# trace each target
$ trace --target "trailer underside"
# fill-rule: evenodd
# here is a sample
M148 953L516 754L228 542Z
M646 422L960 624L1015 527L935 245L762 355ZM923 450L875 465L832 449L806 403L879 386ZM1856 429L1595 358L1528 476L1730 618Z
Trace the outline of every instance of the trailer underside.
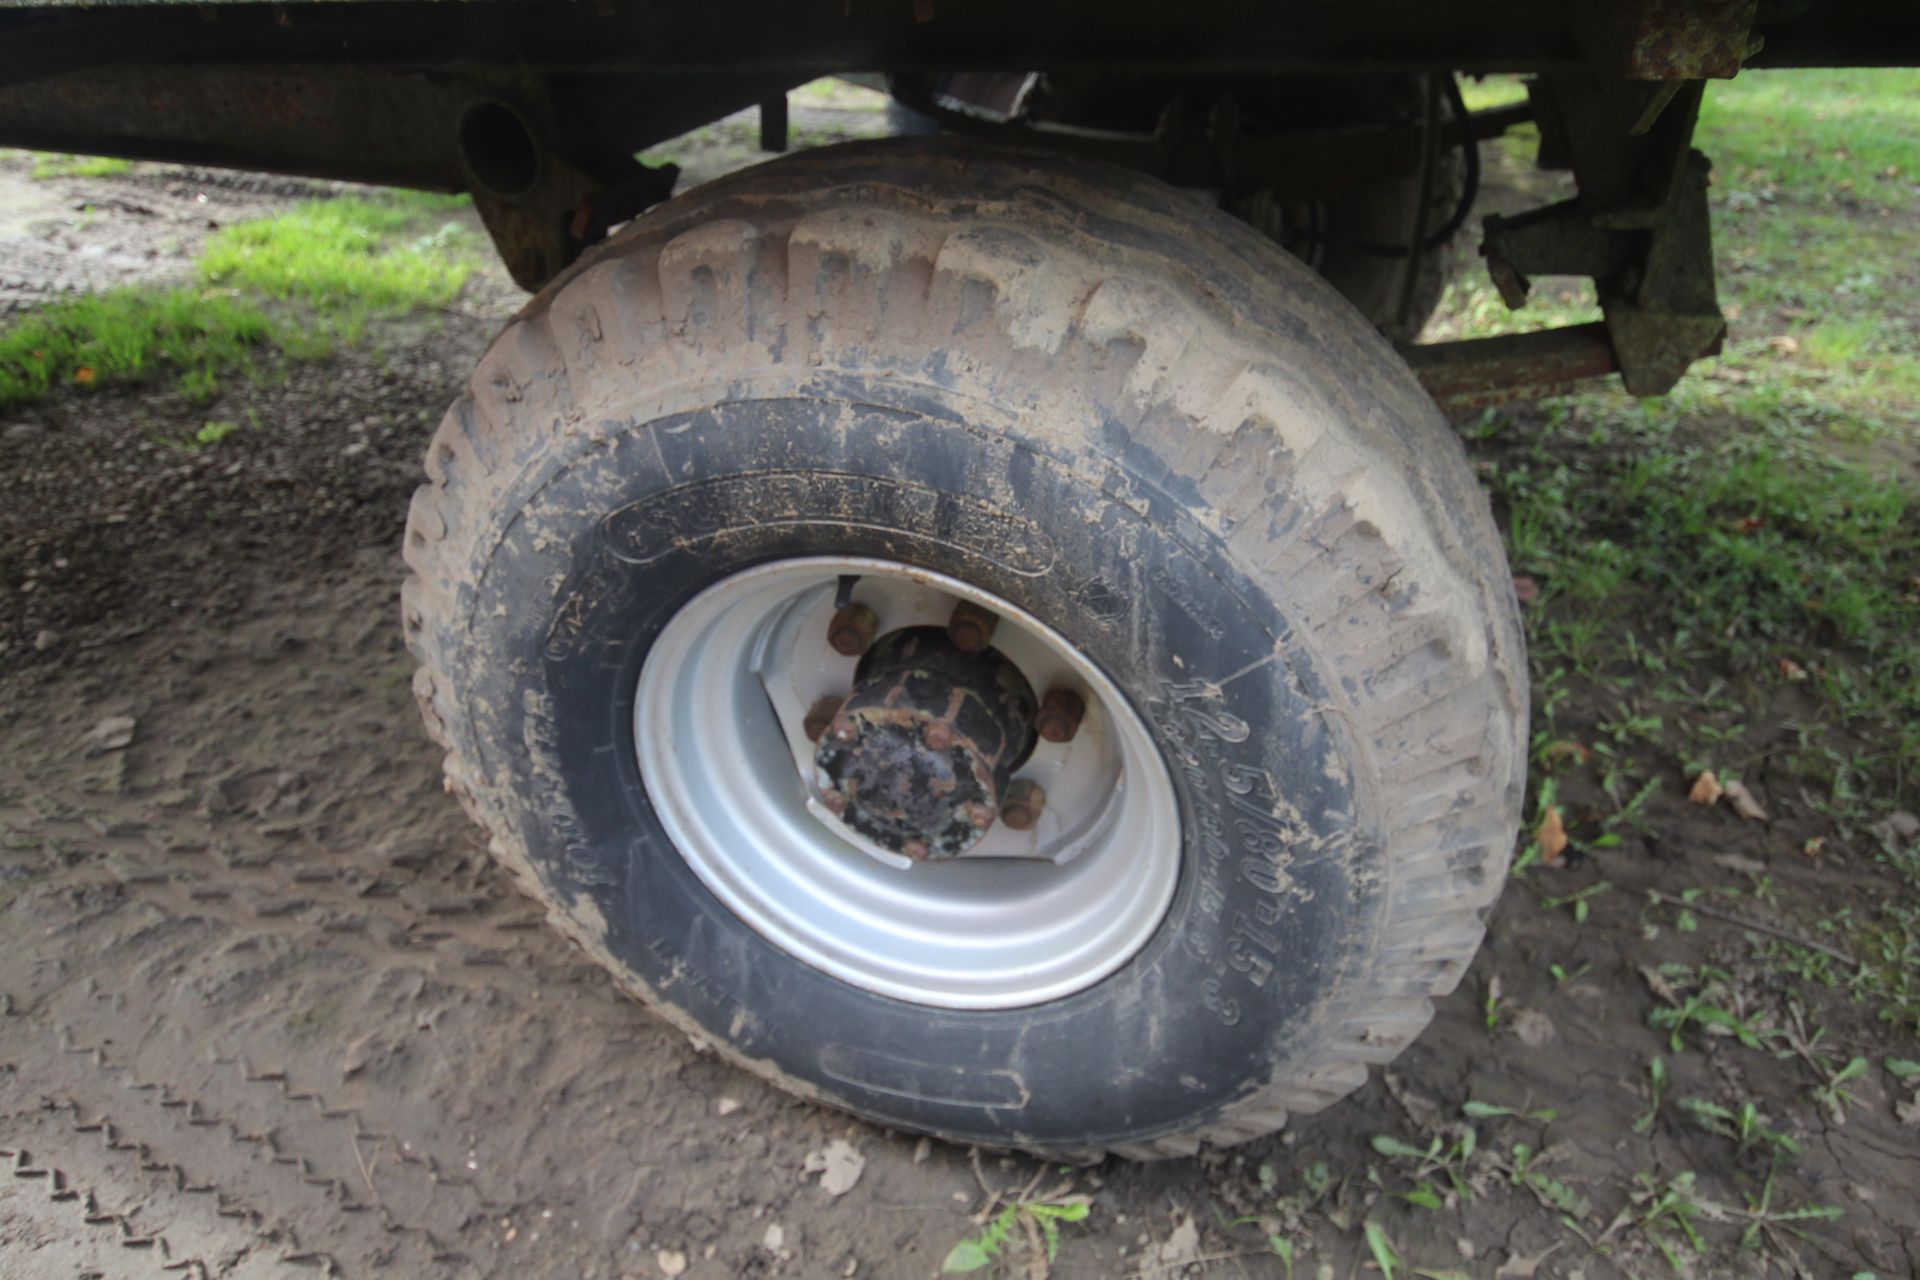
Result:
M953 130L1109 159L1197 190L1225 192L1254 172L1282 199L1317 200L1365 175L1417 173L1440 155L1530 119L1542 126L1541 167L1572 170L1579 198L1488 226L1481 249L1508 305L1520 305L1534 275L1592 276L1607 323L1409 351L1433 393L1454 406L1473 406L1617 370L1635 393L1659 394L1720 341L1705 198L1708 165L1689 150L1703 82L1751 67L1920 61L1920 10L1886 0L1826 4L1717 0L1647 0L1612 6L1362 0L1342 6L1130 3L1085 13L1007 4L855 3L688 5L512 3L50 6L0 10L0 145L252 169L445 191L470 190L515 280L536 289L618 224L672 195L675 173L637 164L636 152L747 106L763 104L767 150L783 147L785 90L823 74L870 72L890 77L896 95ZM1173 105L1126 129L1050 128L1047 120L974 111L940 97L941 78L962 70L1066 75L1160 94L1177 82ZM1423 109L1362 127L1242 121L1248 84L1391 76L1432 77ZM1446 73L1522 72L1534 75L1532 104L1468 121L1449 120L1436 83Z

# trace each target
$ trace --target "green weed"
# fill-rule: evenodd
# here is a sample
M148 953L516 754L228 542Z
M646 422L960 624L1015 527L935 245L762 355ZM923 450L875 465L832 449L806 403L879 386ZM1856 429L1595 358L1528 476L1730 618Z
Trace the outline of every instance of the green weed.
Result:
M1765 1117L1751 1100L1745 1101L1736 1109L1696 1098L1682 1098L1676 1103L1702 1129L1734 1141L1741 1152L1757 1147L1779 1155L1798 1156L1801 1148L1793 1139L1769 1127Z
M1064 1188L1055 1193L1038 1197L1024 1195L1007 1204L983 1223L979 1233L954 1245L941 1264L943 1274L966 1274L984 1269L1002 1262L1017 1229L1023 1232L1031 1249L1042 1251L1049 1262L1056 1258L1060 1243L1060 1224L1084 1221L1090 1212L1090 1197L1066 1193Z
M1416 1147L1390 1135L1375 1135L1370 1144L1377 1154L1410 1167L1404 1170L1413 1182L1412 1190L1387 1192L1415 1206L1432 1210L1441 1208L1452 1198L1471 1200L1472 1191L1464 1173L1477 1148L1477 1133L1469 1126L1451 1144L1438 1135L1432 1137L1425 1148ZM1449 1194L1444 1194L1430 1180L1438 1175L1445 1175Z
M1541 1160L1528 1143L1514 1143L1511 1149L1508 1171L1511 1184L1529 1190L1541 1204L1577 1221L1589 1218L1594 1213L1591 1201L1576 1189L1548 1174L1540 1166Z
M1739 993L1728 974L1710 966L1700 965L1697 970L1684 965L1668 964L1653 970L1643 970L1651 987L1666 1003L1648 1012L1648 1025L1669 1032L1669 1049L1676 1054L1684 1052L1686 1043L1683 1033L1690 1026L1698 1029L1703 1035L1734 1038L1746 1048L1765 1049L1782 1035L1776 1030L1756 1024L1739 1009Z
M1676 1274L1690 1274L1690 1269L1677 1252L1676 1234L1698 1255L1706 1251L1695 1220L1711 1211L1704 1209L1696 1195L1694 1173L1686 1170L1662 1184L1645 1172L1635 1175L1640 1189L1632 1194L1632 1202L1638 1209L1635 1224L1662 1255Z

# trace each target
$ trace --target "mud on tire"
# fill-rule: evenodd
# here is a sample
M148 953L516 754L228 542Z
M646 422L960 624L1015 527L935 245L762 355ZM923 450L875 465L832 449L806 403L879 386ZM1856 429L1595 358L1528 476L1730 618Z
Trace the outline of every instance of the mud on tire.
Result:
M1521 796L1526 696L1517 612L1495 530L1460 448L1403 365L1349 304L1255 231L1151 180L1104 167L1003 153L951 140L912 139L808 152L717 181L654 211L555 282L498 338L434 438L408 524L403 612L422 711L446 754L448 785L555 922L638 996L693 1036L796 1093L892 1125L1049 1154L1163 1156L1257 1137L1341 1097L1405 1047L1464 973L1505 874ZM634 754L634 688L651 640L701 588L756 563L811 555L871 556L953 576L996 594L1072 640L1145 720L1173 781L1182 832L1179 885L1159 930L1117 973L1063 998L1013 1009L944 1009L878 995L801 963L746 926L711 893L663 833Z

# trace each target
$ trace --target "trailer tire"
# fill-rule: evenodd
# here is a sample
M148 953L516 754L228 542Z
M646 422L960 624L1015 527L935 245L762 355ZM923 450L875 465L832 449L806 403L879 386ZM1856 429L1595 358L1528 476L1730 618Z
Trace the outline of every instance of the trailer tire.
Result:
M634 994L699 1041L797 1094L892 1126L1065 1158L1170 1156L1261 1136L1344 1095L1413 1040L1468 967L1506 873L1522 797L1527 687L1517 609L1497 533L1461 448L1402 362L1349 304L1261 235L1153 180L1115 169L932 138L803 152L708 184L655 210L552 282L500 335L435 435L408 523L403 614L419 702L455 794L552 920ZM1157 759L1120 791L1163 773L1179 827L1164 908L1123 957L1045 998L904 997L796 955L743 915L690 852L648 748L648 671L708 641L664 641L729 583L812 564L896 565L903 578L981 592L1034 632L1064 639L1109 698L1103 714L1142 726Z

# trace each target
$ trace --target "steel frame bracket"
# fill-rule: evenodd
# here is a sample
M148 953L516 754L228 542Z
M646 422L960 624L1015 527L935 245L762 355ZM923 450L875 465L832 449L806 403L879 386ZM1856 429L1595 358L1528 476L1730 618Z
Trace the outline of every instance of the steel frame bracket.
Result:
M1661 84L1571 74L1539 78L1528 86L1541 134L1540 167L1572 170L1579 189L1576 198L1517 215L1487 217L1482 248L1490 276L1510 308L1525 304L1534 275L1569 275L1593 278L1605 324L1449 344L1438 350L1412 348L1407 354L1436 396L1451 408L1468 408L1563 388L1576 378L1617 371L1630 394L1659 395L1671 389L1695 359L1718 352L1727 329L1717 301L1707 195L1710 164L1690 143L1704 87L1700 80Z

